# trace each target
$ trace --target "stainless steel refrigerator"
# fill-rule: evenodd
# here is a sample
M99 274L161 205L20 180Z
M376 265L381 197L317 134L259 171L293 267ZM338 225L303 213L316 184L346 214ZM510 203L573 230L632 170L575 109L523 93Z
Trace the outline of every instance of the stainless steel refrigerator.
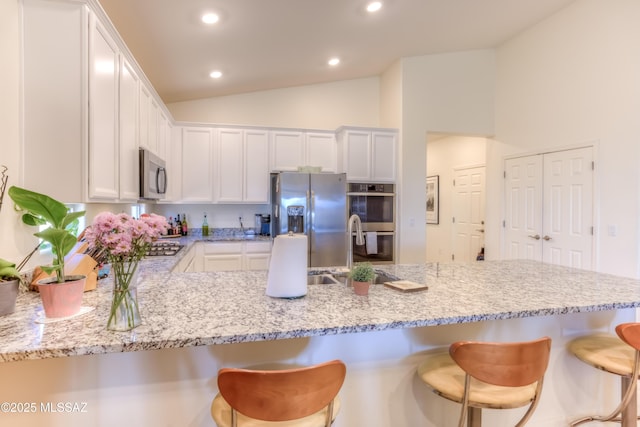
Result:
M307 235L308 245L308 267L344 266L346 262L347 231L346 226L346 174L333 174L319 173L315 174L291 172L271 173L272 220L272 235L286 234L290 231Z

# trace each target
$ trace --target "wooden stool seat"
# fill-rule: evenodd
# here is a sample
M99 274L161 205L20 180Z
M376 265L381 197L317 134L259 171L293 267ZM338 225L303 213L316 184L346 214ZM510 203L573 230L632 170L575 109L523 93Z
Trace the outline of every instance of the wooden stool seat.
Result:
M461 341L451 344L448 353L436 353L428 356L419 366L417 372L420 379L437 394L448 399L462 404L458 426L480 427L482 418L481 412L482 408L500 409L510 409L529 405L528 409L517 424L517 427L524 425L532 415L538 403L550 354L551 338L545 337L534 341L510 343L499 343L468 341Z
M608 415L591 415L574 420L569 425L573 427L585 423L595 421L603 422L612 421L620 422L625 427L637 425L636 383L640 368L639 350L640 346L640 323L626 323L616 326L616 336L609 334L592 334L574 339L568 345L568 350L580 360L585 363L600 370L617 375L621 377L621 400L618 406Z
M447 399L462 404L464 392L465 373L448 354L443 352L429 357L418 366L418 375L424 383L428 386L437 394ZM519 387L506 387L484 383L471 377L471 387L469 397L469 406L496 409L508 409L520 407L530 404L535 396L536 388L536 383Z
M237 427L262 427L266 426L283 427L313 427L324 426L328 410L326 407L319 411L306 417L294 420L275 422L267 422L251 418L239 413L237 417ZM212 418L215 420L218 427L231 427L231 407L219 393L214 399L211 408ZM340 410L341 404L339 397L334 400L331 420L334 421Z
M214 399L211 406L211 414L218 427L256 427L260 426L279 427L329 427L340 410L340 402L337 395L344 382L346 371L345 365L340 359L312 366L277 370L259 370L224 368L219 371L217 380L219 393Z
M632 372L635 353L634 349L616 336L609 334L594 334L577 338L571 341L568 345L568 350L580 360L598 369L621 376L629 376Z

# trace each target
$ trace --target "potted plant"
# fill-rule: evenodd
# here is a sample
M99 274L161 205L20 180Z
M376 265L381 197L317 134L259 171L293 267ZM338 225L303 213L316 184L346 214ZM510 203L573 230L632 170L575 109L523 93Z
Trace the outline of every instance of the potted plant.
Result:
M77 224L78 219L84 215L86 211L70 212L69 208L62 203L48 196L18 187L12 185L7 192L19 210L23 211L22 220L25 224L33 226L49 225L49 227L33 234L51 245L53 260L52 265L41 266L42 270L49 274L56 273L53 278L38 281L38 289L41 295L46 317L64 317L73 315L80 312L86 276L65 276L65 257L76 244L77 239L71 231Z
M370 287L371 283L375 277L375 272L371 263L367 262L361 263L356 263L349 273L355 293L358 295L367 295Z
M22 278L15 266L15 264L0 258L0 316L2 316L13 313L15 310L15 304L19 289L19 286L22 282Z

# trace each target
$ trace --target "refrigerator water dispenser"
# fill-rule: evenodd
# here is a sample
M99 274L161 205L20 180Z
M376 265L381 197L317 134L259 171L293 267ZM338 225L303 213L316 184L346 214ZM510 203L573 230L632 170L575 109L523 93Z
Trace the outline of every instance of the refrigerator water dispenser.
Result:
M297 205L293 205L287 207L288 225L288 232L297 233L305 233L304 224L304 206Z

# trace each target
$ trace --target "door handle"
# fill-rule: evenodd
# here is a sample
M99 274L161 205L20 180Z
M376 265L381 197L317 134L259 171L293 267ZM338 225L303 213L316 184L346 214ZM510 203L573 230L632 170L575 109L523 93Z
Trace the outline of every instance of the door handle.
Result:
M542 238L546 241L552 240L552 238L550 236L546 235Z
M540 240L540 235L538 234L534 235L529 235L527 236L536 240Z
M486 231L483 229L476 229L476 231L483 233Z

